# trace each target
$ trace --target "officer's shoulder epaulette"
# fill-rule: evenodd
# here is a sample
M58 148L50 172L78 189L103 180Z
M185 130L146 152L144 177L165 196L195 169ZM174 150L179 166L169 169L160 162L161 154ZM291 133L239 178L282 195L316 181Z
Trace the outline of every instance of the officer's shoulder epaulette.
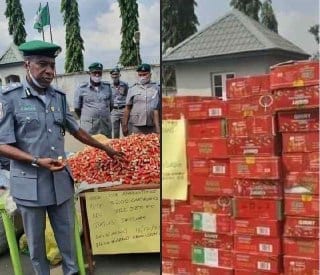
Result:
M78 87L82 88L86 87L90 84L87 82L85 82L79 85L81 86Z
M54 88L55 92L60 93L60 94L65 95L66 93L56 88Z
M104 85L110 85L108 86L112 85L109 83L111 82L105 81L100 82Z
M7 85L1 87L1 92L4 94L8 93L17 89L23 87L23 84L18 82L13 82L15 83L11 83Z
M132 85L128 87L131 88L132 88L138 85L140 83L135 83Z

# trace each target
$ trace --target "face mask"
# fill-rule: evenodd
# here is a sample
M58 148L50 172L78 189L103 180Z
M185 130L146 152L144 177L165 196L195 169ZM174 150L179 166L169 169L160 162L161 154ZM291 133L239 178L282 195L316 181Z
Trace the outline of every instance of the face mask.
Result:
M44 89L47 88L43 86L39 84L39 83L33 76L30 71L29 69L28 71L29 75L31 79L35 86L39 87L38 88Z
M91 80L95 83L100 83L101 82L101 78L103 77L99 76L91 76Z
M113 83L116 84L118 84L119 83L119 79L121 78L117 77L113 77L112 80L113 78Z
M150 77L146 76L141 76L143 77L139 77L139 83L143 85L148 83L150 81Z

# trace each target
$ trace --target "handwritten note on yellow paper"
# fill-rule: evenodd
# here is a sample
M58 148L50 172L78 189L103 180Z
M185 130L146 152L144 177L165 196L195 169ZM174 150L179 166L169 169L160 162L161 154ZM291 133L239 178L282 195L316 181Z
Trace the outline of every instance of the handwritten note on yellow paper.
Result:
M163 120L162 123L162 198L164 199L187 200L187 188L188 184L187 177L186 145L185 124L185 120L181 119L182 120Z
M91 241L93 255L104 254L136 253L153 252L160 252L160 189L144 189L142 190L112 191L100 192L89 192L85 194Z

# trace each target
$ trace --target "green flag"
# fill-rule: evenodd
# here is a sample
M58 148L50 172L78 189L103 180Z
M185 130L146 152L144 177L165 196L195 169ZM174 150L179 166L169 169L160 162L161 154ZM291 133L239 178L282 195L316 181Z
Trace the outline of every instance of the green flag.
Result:
M40 33L45 25L50 25L50 20L49 9L48 2L45 7L41 8L41 2L35 18L34 23L34 29L37 29Z

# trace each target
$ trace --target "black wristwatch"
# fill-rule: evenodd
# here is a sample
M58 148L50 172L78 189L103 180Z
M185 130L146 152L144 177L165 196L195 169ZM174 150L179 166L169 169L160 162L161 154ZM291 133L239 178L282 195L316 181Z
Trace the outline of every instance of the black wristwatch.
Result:
M38 162L39 157L34 157L31 163L31 165L35 167L39 167Z

